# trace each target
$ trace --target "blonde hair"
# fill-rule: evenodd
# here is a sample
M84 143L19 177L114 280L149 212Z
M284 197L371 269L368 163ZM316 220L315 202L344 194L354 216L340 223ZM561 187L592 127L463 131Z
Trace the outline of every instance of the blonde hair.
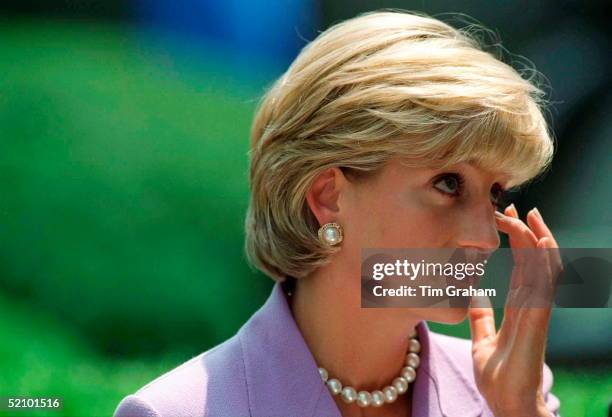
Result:
M408 12L387 10L363 14L330 27L304 48L288 69L270 88L260 102L252 124L249 157L250 200L245 222L245 253L249 262L275 280L283 280L285 276L304 277L324 263L339 247L326 247L317 238L318 223L305 201L305 196L313 179L326 168L337 166L363 173L377 172L385 162L396 156L416 164L441 167L465 161L509 175L511 186L521 184L542 172L552 159L553 145L543 114L544 93L532 80L523 78L519 72L486 51L471 27L467 29L457 29L437 19Z

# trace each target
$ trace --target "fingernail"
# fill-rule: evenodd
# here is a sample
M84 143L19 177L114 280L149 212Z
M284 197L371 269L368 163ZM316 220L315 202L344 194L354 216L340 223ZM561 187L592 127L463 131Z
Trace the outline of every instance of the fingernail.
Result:
M504 218L505 216L504 214L496 210L494 213L494 215L498 218Z
M538 207L534 207L532 210L540 220L543 220L542 216L538 209L536 208Z
M514 204L515 203L511 203L507 208L515 215L518 217L518 213L516 208Z

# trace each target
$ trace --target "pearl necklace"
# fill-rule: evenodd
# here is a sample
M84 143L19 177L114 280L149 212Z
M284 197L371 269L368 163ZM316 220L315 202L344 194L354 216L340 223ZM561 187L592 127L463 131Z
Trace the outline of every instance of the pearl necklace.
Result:
M410 333L409 352L406 356L406 365L402 369L400 375L393 380L392 384L385 387L381 390L376 390L371 392L363 390L358 392L353 387L349 386L343 387L342 383L336 378L330 378L327 370L322 367L318 368L320 376L333 396L340 394L342 399L346 403L355 403L361 408L369 406L379 407L386 403L393 403L399 396L408 390L408 385L416 379L416 369L420 363L420 358L418 354L420 352L421 346L416 337L416 331L414 330Z

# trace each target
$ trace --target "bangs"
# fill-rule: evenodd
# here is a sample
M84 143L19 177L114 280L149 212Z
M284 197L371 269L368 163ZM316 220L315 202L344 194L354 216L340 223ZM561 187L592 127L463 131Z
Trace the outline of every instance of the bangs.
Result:
M509 179L506 188L515 187L528 181L539 175L548 167L553 155L554 146L541 113L533 101L528 100L526 104L527 110L523 113L512 113L496 109L460 121L441 123L431 132L413 140L403 139L403 147L409 148L402 152L405 157L438 168L442 168L461 163L470 163L489 171L497 173Z

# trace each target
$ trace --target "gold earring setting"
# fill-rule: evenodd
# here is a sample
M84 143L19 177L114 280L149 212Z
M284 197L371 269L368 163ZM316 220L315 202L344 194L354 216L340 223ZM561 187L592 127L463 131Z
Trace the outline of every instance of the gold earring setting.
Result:
M318 233L319 240L327 245L332 246L339 244L343 239L343 235L342 228L339 224L335 223L327 223L319 228Z

